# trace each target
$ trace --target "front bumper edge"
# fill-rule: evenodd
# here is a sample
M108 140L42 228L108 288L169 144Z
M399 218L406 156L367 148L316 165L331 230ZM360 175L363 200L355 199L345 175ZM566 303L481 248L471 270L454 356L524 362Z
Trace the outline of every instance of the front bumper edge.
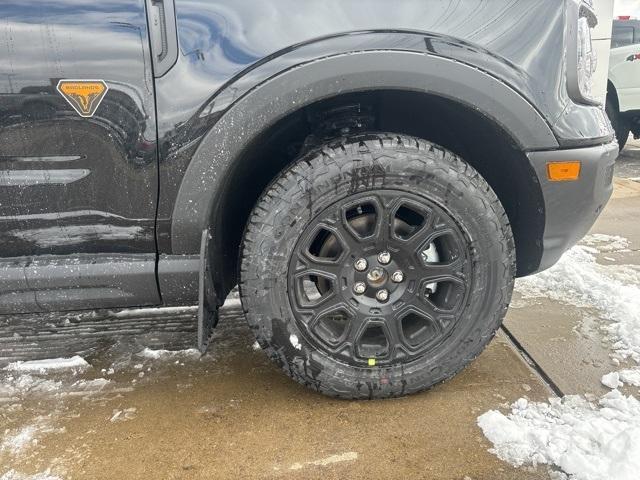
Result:
M528 157L538 177L543 195L545 207L545 226L543 238L543 251L538 271L547 269L559 260L563 253L577 243L590 229L610 198L613 190L613 177L615 161L618 155L618 143L614 142L590 147L563 150L528 152ZM547 162L577 161L581 161L580 179L574 181L554 182L547 179Z

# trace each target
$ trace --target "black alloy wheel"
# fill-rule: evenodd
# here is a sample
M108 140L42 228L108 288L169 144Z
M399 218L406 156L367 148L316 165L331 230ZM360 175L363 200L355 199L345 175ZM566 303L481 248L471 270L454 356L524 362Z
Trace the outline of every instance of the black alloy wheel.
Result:
M263 350L293 379L324 394L345 398L384 398L419 392L451 377L480 354L502 322L510 300L515 272L515 248L506 213L492 189L472 167L450 151L421 139L391 134L371 134L339 139L302 156L270 183L254 208L246 228L241 252L240 293L248 322Z
M412 360L426 353L445 339L460 317L472 272L467 246L459 226L444 210L428 200L402 191L381 190L348 196L327 208L309 224L295 248L289 266L289 291L293 292L291 306L298 327L314 346L337 359L354 366L383 365Z

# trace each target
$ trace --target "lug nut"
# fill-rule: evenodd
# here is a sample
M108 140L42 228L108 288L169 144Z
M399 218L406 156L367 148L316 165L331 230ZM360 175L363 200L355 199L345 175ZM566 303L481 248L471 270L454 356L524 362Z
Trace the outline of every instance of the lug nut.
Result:
M398 270L393 273L391 277L392 281L396 283L401 283L404 279L404 275L402 271Z
M385 289L384 289L377 291L376 296L376 297L379 301L383 302L387 301L389 296L389 292Z
M367 260L363 258L360 258L355 261L354 266L355 269L360 272L366 270L368 266L368 264Z
M359 295L364 293L366 289L366 286L364 282L356 282L353 287L353 291L357 294Z
M391 254L387 251L382 251L384 252L379 253L378 258L379 263L383 264L384 265L388 264L391 260Z

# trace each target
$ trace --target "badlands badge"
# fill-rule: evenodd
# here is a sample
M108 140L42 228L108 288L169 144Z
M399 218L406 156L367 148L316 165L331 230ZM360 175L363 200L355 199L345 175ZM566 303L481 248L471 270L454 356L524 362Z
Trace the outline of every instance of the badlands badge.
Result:
M80 116L85 117L92 117L109 89L106 83L102 80L68 79L61 79L57 85L57 89Z

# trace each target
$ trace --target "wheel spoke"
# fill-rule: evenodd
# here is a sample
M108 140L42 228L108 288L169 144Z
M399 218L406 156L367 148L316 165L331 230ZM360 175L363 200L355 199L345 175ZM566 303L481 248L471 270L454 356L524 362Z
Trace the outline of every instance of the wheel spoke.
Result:
M418 268L419 273L422 282L436 282L440 280L448 280L463 284L467 281L464 274L464 260L459 258L452 262L442 263L432 263L419 265Z
M431 265L423 269L424 273L419 288L419 295L422 300L427 306L428 310L433 313L434 318L437 317L442 313L455 313L462 305L462 300L467 290L467 279L463 270L463 264L462 260L457 260L456 262L444 265Z
M354 358L358 356L358 341L363 332L366 321L362 315L356 315L351 318L350 319L347 332L343 341L338 348L339 350L348 351L350 355Z
M338 278L343 265L335 261L326 261L321 259L315 258L306 252L301 259L301 268L296 272L296 276L313 275L319 275L334 279Z
M317 311L313 317L318 318L326 314L327 312L332 311L344 310L344 311L348 312L350 311L348 306L341 296L336 292L332 292L332 294L328 295L326 299L322 301L316 309Z
M423 212L426 216L426 220L423 226L409 238L403 241L405 249L415 252L420 259L421 252L437 239L446 235L450 235L458 241L456 233L456 227L447 219L445 220L442 215L430 211L428 212Z
M420 258L420 252L426 248L424 247L429 245L429 239L434 236L430 234L429 228L426 224L410 237L404 240L397 240L403 248L407 251L412 252Z
M410 347L406 343L402 331L401 316L395 315L391 318L389 318L386 324L390 338L389 340L392 346L392 350L391 355L394 357L404 354L410 351Z
M389 241L391 228L393 224L392 209L395 202L394 200L383 197L377 199L378 205L378 213L376 225L376 230L379 232L377 241L377 245L381 248L386 248Z
M365 322L364 318L360 315L357 315L350 319L349 331L345 339L344 344L350 344L354 349L358 336L361 332L362 327Z
M409 295L403 298L404 306L412 310L418 311L427 316L431 317L435 317L437 313L435 308L433 304L426 299L420 292L413 295Z
M358 235L349 224L344 215L342 215L340 222L336 224L336 228L341 241L345 244L349 252L353 255L362 250L365 245L371 242L371 240Z

